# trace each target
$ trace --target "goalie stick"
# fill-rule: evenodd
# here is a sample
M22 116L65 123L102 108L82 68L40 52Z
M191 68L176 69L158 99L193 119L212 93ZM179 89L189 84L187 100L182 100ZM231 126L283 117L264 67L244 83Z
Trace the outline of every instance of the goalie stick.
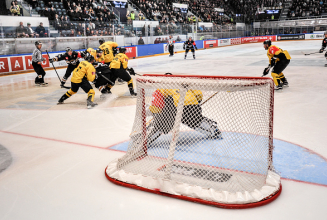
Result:
M56 73L61 84L62 84L62 82L59 76L59 74L58 74L56 69L53 63L52 64L52 65ZM68 86L61 85L61 88L69 89L72 87L66 87ZM46 49L46 52L48 56L48 57L50 61L50 57L48 52Z

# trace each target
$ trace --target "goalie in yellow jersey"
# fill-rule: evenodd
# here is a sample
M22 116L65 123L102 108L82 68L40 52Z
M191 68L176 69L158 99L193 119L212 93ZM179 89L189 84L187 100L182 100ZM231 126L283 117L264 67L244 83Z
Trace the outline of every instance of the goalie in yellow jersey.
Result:
M109 66L112 61L117 53L117 49L118 45L116 42L109 41L105 42L105 41L103 38L99 40L99 45L100 43L99 49L101 49L103 51L104 57L105 58L104 63L108 65Z
M67 92L59 99L58 104L63 104L64 101L70 97L78 92L79 88L81 88L88 94L87 103L87 108L91 108L97 105L98 104L94 103L94 98L95 92L92 87L89 81L93 82L95 80L96 76L96 71L93 65L93 64L95 60L93 56L89 54L86 54L84 58L85 60L80 63L78 67L74 69L72 78L71 79L71 89Z
M148 129L150 131L147 140L147 144L149 145L152 143L163 134L167 134L172 130L175 123L175 119L177 111L177 107L180 99L180 94L178 89L157 89L152 96L152 100L151 105L147 111L147 115L151 113L153 117L153 121L149 124ZM185 97L181 122L191 128L201 133L207 135L211 139L222 139L222 134L218 127L216 122L202 115L202 111L201 104L203 97L203 93L199 90L188 90ZM137 136L131 138L136 141Z
M128 66L128 58L126 54L125 56L126 48L120 47L119 50L119 54L116 55L110 65L110 69L111 69L113 76L114 74L113 82L118 78L122 79L123 81L127 82L128 86L131 96L134 96L138 95L134 92L133 85L133 80L129 74L130 73L131 75L135 75L133 68L129 69ZM108 85L109 91L107 92L110 92L110 90L113 86L112 85ZM129 73L126 71L129 70Z

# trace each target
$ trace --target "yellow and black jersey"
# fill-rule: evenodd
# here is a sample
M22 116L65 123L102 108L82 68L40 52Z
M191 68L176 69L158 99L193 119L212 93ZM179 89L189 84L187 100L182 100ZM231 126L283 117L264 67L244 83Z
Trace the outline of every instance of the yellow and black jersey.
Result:
M150 107L149 108L152 113L160 113L164 107L165 105L165 98L172 97L174 101L174 105L177 107L179 102L180 96L179 90L177 89L158 89L153 93L152 98L152 102ZM197 105L202 101L203 97L203 93L199 90L187 90L184 102L184 106L193 105Z
M287 50L283 50L280 48L274 45L272 45L268 48L267 55L269 59L269 63L271 64L271 60L274 56L276 58L276 62L280 61L281 60L290 60L291 58Z
M128 60L129 60L127 56L123 53L120 53L116 55L112 61L110 65L110 68L113 69L119 69L124 68L122 69L127 69L128 65Z
M81 83L83 78L85 78L89 81L94 81L95 77L95 73L96 71L93 65L90 63L86 61L82 61L77 68L74 69L72 79L71 77L71 82L76 83Z
M119 45L115 42L108 41L104 43L99 47L99 48L103 50L104 55L105 59L104 62L107 63L112 62L112 61L114 58L113 48L119 47L117 46Z
M94 48L88 48L87 51L89 53L93 56L96 62L100 62L103 63L105 62L105 58L103 53L102 56L98 57L97 56L96 50L92 49Z

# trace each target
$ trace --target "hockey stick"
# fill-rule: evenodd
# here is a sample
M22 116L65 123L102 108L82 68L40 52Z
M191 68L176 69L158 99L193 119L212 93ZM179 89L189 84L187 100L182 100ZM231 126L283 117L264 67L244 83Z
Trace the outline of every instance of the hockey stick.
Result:
M305 53L301 51L301 53L305 55L305 56L315 54L320 53L320 51L306 54ZM325 50L324 49L324 51L325 51Z
M52 65L56 73L61 84L62 84L62 82L59 76L59 74L58 74L56 69L53 63L52 64ZM61 85L61 87L66 89L70 89L72 87L67 87L63 85ZM48 52L46 49L46 52L48 56L49 60L50 58L50 57Z
M115 83L114 83L102 74L99 72L97 74L104 78L106 80L112 85L115 85Z
M215 93L202 103L199 105L202 106L204 104L212 98L217 94L219 93L217 92Z

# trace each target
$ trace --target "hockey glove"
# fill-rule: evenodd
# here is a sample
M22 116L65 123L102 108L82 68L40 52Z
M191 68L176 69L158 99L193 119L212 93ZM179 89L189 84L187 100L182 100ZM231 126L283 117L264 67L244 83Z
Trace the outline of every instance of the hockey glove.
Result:
M49 60L50 63L53 63L54 61L51 57Z
M263 72L263 76L264 76L268 74L270 69L270 66L269 66L265 68Z
M183 49L185 50L185 45L183 45Z
M194 46L196 50L198 50L197 46L196 45Z
M130 75L134 75L134 77L136 73L135 72L133 68L128 68L128 70Z

